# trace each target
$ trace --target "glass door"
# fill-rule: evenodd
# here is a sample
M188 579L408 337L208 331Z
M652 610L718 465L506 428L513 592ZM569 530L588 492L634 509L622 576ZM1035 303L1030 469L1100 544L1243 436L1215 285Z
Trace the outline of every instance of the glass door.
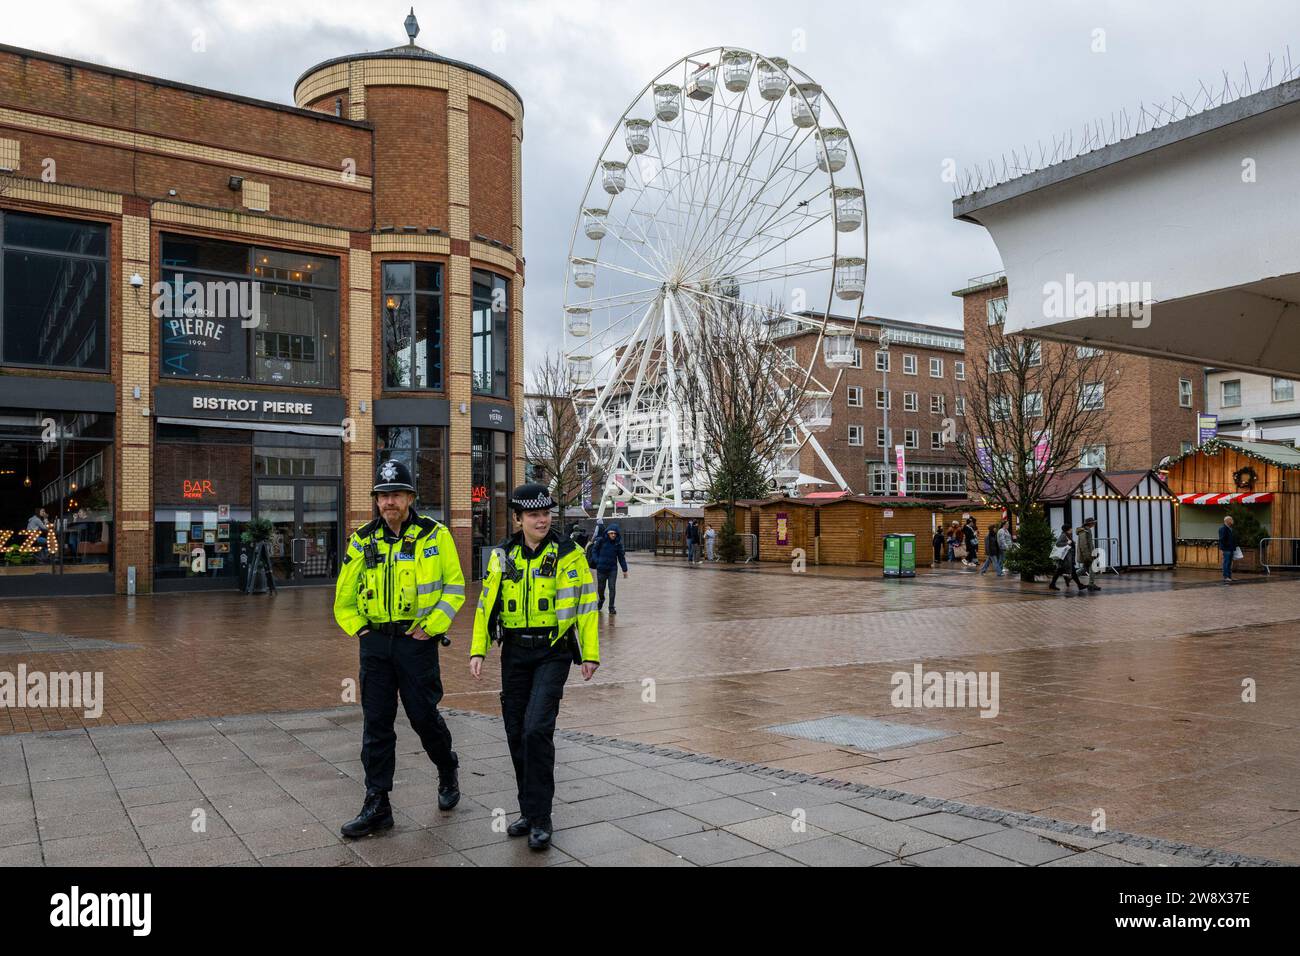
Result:
M257 495L257 515L272 522L273 532L269 543L273 569L278 582L326 583L336 578L338 562L340 485L337 481L259 481Z

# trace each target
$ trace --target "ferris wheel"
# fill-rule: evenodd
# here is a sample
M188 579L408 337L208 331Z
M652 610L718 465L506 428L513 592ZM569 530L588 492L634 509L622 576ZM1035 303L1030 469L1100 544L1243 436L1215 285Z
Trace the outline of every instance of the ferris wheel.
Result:
M787 349L782 374L807 397L773 467L778 479L796 480L801 450L809 445L843 489L848 487L814 435L830 426L831 397L854 353L853 334L861 317L867 254L865 201L860 169L849 133L829 97L812 78L783 59L729 46L699 51L672 64L641 89L610 134L588 180L571 238L565 282L564 343L581 446L594 458L605 481L598 500L602 515L612 496L640 503L677 503L702 493L704 449L690 432L677 399L678 378L685 370L684 352L704 317L725 303L749 302L768 314L775 343L794 336L812 348ZM831 314L851 322L827 322Z

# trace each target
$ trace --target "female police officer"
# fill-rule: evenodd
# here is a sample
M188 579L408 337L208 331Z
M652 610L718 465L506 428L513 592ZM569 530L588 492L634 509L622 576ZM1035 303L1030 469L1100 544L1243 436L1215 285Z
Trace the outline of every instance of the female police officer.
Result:
M470 665L472 676L479 681L490 640L501 641L502 712L517 782L520 818L508 827L509 836L529 835L529 848L545 850L551 841L555 751L553 737L560 701L571 663L580 663L584 680L590 680L599 665L595 584L581 546L552 532L550 510L555 504L544 485L524 483L513 491L510 503L521 529L494 549L488 563L475 616Z

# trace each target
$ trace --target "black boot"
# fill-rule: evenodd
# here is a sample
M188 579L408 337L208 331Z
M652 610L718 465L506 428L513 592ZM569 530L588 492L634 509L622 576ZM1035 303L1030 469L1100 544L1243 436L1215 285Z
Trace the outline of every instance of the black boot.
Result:
M531 829L530 821L527 817L522 815L509 825L506 832L511 837L521 837L529 834Z
M454 763L449 769L439 769L438 804L441 811L449 811L457 805L461 797L458 780L458 758L454 752L452 755Z
M367 792L363 806L358 816L341 827L343 837L356 838L391 828L394 823L387 791L373 790Z
M528 845L531 850L545 850L549 848L552 835L552 820L547 817L531 822Z

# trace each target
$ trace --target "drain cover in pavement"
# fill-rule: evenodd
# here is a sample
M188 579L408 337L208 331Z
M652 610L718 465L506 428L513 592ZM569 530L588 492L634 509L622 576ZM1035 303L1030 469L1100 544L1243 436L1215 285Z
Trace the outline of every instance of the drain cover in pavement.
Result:
M867 751L877 751L934 740L953 735L948 732L853 716L841 715L795 723L771 726L763 729L773 733L809 739Z

